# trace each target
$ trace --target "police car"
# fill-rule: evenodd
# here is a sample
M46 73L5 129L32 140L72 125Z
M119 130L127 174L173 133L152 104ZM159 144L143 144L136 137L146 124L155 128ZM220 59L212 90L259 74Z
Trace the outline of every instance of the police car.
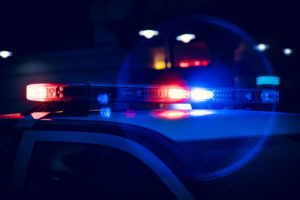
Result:
M252 73L254 68L245 68L244 64L250 63L249 56L247 62L241 62L243 43L238 43L235 56L235 66L225 67L219 64L220 55L234 55L228 49L232 44L227 42L233 37L227 32L221 33L219 27L220 22L201 17L200 22L205 22L196 35L201 40L212 37L208 30L213 23L213 31L217 31L213 38L205 42L199 41L191 34L182 34L175 38L184 43L190 38L196 42L191 45L192 52L180 44L164 47L146 48L147 58L141 59L142 50L138 49L125 63L135 69L141 66L152 67L156 74L167 73L186 74L186 83L168 77L149 83L145 79L154 80L150 73L141 74L139 70L133 70L128 84L123 80L116 84L92 83L33 83L26 86L26 100L36 103L33 108L23 113L0 115L1 134L0 197L7 199L298 199L299 194L300 162L299 151L300 115L275 111L279 101L278 76L261 76L261 73ZM223 54L217 51L207 51L220 46ZM251 75L258 77L254 88ZM243 82L245 74L249 76L250 82ZM216 41L220 35L222 44L218 46ZM167 51L171 56L160 56ZM169 43L165 36L161 41ZM137 84L139 78L145 84ZM255 58L255 67L260 66ZM127 78L122 71L121 78ZM160 40L153 40L156 45ZM196 29L188 29L195 33ZM231 75L230 70L237 73ZM179 27L176 22L173 27Z
M166 199L246 199L276 197L284 197L294 194L298 185L299 147L299 114L260 111L216 109L221 104L241 104L249 105L277 103L278 99L276 90L254 90L187 88L176 86L145 86L125 85L121 86L92 83L80 84L32 84L27 86L27 99L42 103L27 113L5 115L1 116L1 136L9 138L7 148L7 159L2 161L1 168L6 178L2 179L7 199L46 199L83 198L87 199L102 198L120 199L118 198L145 199L161 198ZM210 104L209 108L192 108L193 104L198 103ZM4 171L11 167L10 173Z

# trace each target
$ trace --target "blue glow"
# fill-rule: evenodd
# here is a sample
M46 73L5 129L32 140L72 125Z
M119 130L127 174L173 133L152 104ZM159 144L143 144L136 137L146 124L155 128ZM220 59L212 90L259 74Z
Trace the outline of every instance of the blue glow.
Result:
M191 100L196 102L199 101L203 101L211 99L215 96L214 95L213 91L205 90L207 89L197 88L193 88L191 91Z
M106 94L99 94L97 99L100 104L104 104L104 105L108 104L109 100L109 96Z
M260 76L256 78L256 85L280 85L280 78L276 76Z
M106 108L101 108L100 110L100 114L102 118L106 119L110 119L111 117L111 109L108 107L104 107Z

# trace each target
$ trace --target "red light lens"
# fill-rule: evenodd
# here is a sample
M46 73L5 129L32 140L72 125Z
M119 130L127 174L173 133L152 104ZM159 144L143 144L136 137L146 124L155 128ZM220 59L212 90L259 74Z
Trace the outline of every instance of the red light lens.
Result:
M50 101L59 101L63 100L63 90L66 85L54 84L31 84L26 86L26 96L27 100L36 101L43 101L41 102Z
M190 90L188 90L182 87L178 86L162 86L164 87L150 88L146 88L145 91L145 101L152 102L172 102L170 103L177 102L182 102L185 100L190 98Z

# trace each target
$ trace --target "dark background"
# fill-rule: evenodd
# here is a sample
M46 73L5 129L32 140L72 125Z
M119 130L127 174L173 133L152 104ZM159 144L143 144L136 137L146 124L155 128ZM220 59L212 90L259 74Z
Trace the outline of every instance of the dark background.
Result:
M27 107L24 98L25 85L34 82L44 82L109 81L117 79L115 73L127 52L135 45L139 38L138 31L145 28L152 28L169 20L190 14L198 14L218 17L230 21L245 30L259 42L270 44L271 48L266 53L273 66L275 72L282 79L281 94L282 92L281 105L282 111L299 112L298 97L300 82L298 77L300 74L298 53L299 49L299 26L300 12L296 1L240 0L187 0L183 1L175 0L130 0L126 1L120 0L101 1L97 0L75 1L1 1L0 8L0 50L9 50L15 54L7 59L0 59L1 97L0 113L25 111ZM294 49L295 53L289 57L282 54L282 49L287 47ZM97 77L89 76L97 72Z

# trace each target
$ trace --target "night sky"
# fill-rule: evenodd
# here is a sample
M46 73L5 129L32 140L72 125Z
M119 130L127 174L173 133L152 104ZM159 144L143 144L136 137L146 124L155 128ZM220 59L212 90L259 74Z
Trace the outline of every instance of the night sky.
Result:
M93 46L93 25L90 19L90 5L93 0L77 1L22 1L11 0L7 1L2 1L0 5L1 28L0 35L0 49L5 49L21 53L44 52L71 49L89 48ZM300 16L299 8L296 1L258 1L254 0L248 1L231 0L227 1L221 0L212 0L205 8L201 2L198 6L192 8L174 9L175 4L185 4L191 1L157 1L163 11L164 15L152 15L148 5L151 4L151 0L137 1L133 15L131 15L121 22L113 22L110 24L118 33L122 32L121 36L131 35L124 45L128 47L132 46L135 42L137 33L140 27L147 26L157 25L167 20L188 14L201 14L219 17L230 21L238 25L257 38L261 36L271 36L279 33L281 42L290 47L294 47L299 46L298 35L299 37L299 22Z

